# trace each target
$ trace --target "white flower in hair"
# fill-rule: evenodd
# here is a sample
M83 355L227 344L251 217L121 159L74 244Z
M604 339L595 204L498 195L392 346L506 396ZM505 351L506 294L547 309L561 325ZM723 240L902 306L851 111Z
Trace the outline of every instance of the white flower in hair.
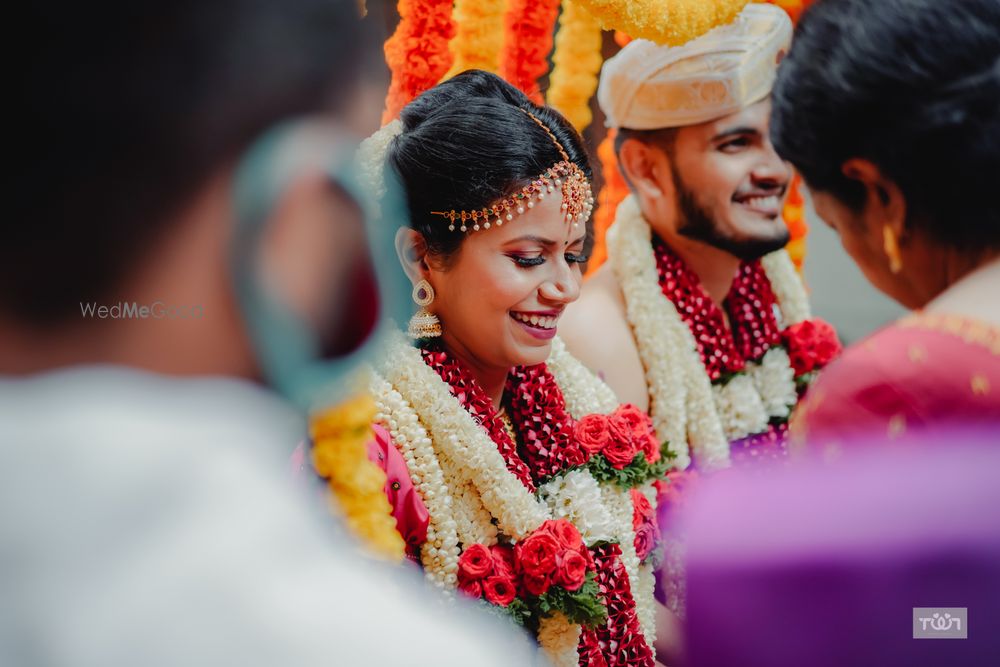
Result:
M394 119L362 142L357 152L357 156L361 171L361 180L363 184L373 195L376 202L381 200L385 195L387 190L384 175L386 157L390 143L403 132L402 120Z

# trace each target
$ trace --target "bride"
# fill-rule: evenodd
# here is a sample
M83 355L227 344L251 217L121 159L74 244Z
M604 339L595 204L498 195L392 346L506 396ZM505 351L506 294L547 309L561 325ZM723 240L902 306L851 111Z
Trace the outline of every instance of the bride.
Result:
M592 205L589 165L578 134L556 111L534 105L519 91L492 74L470 70L423 94L361 148L375 190L384 192L382 176L399 179L408 200L411 223L396 233L396 248L420 309L408 325L409 341L398 333L371 374L370 389L377 406L373 450L388 478L386 488L398 528L429 580L446 593L457 589L530 629L555 665L654 665L655 611L653 571L657 538L654 482L663 478L669 458L655 439L649 418L632 406L623 406L565 353L555 335L564 308L578 297Z

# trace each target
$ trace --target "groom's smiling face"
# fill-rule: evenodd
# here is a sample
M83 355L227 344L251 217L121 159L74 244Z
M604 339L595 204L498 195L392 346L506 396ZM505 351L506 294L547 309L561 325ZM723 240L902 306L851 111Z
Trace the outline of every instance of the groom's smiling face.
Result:
M766 99L728 116L705 123L656 132L663 138L640 139L652 153L648 158L654 165L645 172L656 190L663 193L668 214L662 216L672 220L672 233L721 249L742 259L755 259L788 244L789 232L781 216L785 197L791 177L791 170L775 152L768 135L770 100Z

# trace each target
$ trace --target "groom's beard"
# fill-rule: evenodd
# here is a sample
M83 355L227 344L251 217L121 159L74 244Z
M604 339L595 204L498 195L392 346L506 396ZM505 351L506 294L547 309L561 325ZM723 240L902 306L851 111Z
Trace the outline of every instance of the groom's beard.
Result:
M744 261L753 261L786 246L790 239L790 234L786 226L782 224L772 235L752 237L735 237L728 232L720 229L707 209L699 204L693 191L689 189L675 169L673 175L679 215L678 234L722 250Z

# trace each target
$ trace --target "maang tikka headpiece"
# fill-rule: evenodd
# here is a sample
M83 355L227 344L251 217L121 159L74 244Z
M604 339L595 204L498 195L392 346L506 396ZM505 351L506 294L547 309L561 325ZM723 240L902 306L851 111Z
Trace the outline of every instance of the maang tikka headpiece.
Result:
M518 192L502 199L483 209L470 211L432 211L431 215L441 216L449 220L449 231L462 231L488 229L494 225L499 226L534 207L536 201L543 201L547 195L554 193L558 187L561 191L563 212L566 220L576 227L587 220L592 213L594 202L591 186L585 174L569 157L564 148L549 128L533 114L522 108L518 108L545 131L560 153L563 160L557 163Z

